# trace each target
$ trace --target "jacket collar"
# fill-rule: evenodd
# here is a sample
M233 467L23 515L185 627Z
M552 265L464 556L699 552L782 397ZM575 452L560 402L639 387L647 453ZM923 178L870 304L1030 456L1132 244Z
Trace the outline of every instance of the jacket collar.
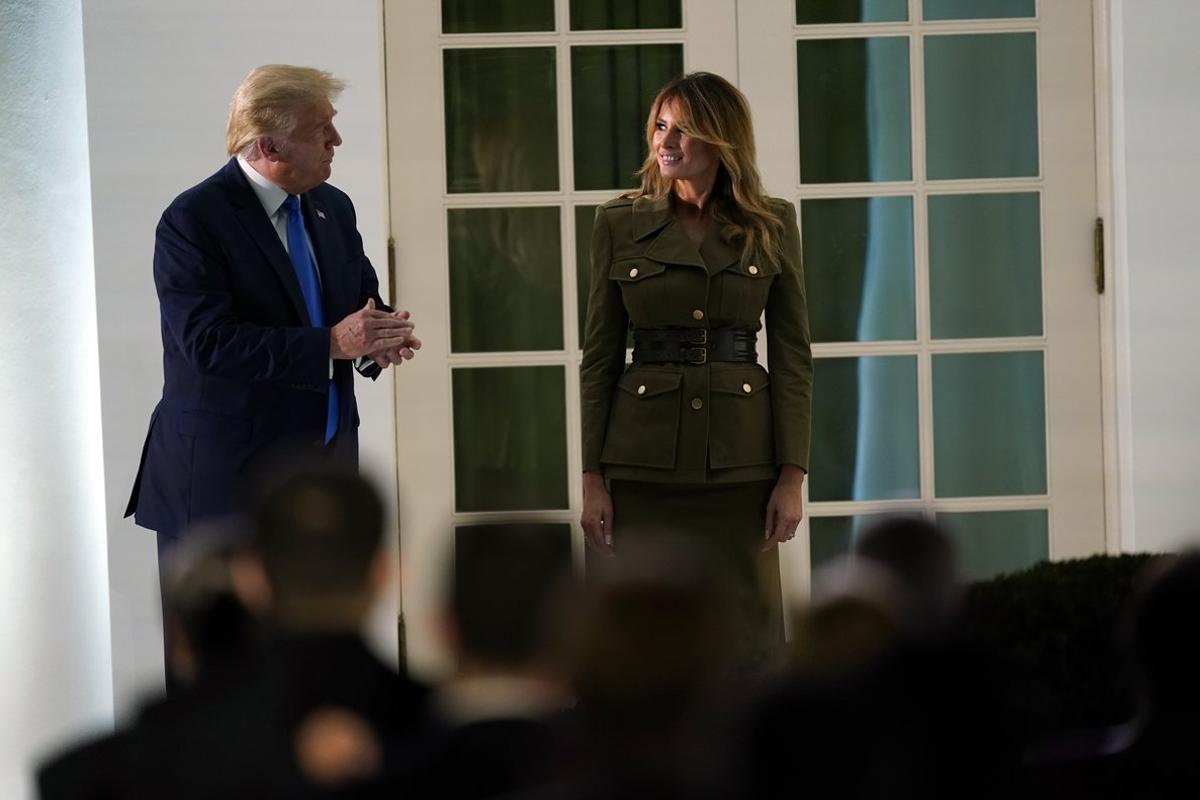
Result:
M285 190L262 175L248 162L239 156L235 156L238 164L247 180L250 187L261 203L268 217L274 217L288 196Z
M671 208L670 195L661 198L639 197L634 200L632 209L634 241L649 241L644 257L664 263L697 266L711 275L741 261L741 249L723 238L715 225L711 227L698 248L690 239Z
M257 193L235 157L231 157L221 172L230 201L237 209L238 219L272 267L304 325L311 324L300 286L291 261L278 236L261 196ZM301 195L301 206L306 228L314 248L322 285L323 300L326 308L339 308L334 295L339 289L334 278L337 255L331 250L331 237L327 229L331 219L325 205L313 196L316 190Z

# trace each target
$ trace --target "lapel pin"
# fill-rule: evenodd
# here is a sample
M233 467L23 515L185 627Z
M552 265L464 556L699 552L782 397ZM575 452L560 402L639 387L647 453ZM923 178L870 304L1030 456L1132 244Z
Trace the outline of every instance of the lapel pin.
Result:
M316 213L319 218L323 220L327 217L326 216L320 209L316 209Z

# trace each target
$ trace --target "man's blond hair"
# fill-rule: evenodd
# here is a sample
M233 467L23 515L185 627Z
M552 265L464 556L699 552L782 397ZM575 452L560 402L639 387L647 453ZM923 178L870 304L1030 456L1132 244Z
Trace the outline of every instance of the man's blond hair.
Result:
M345 87L345 83L328 72L312 68L278 64L259 66L251 71L238 86L231 100L227 128L227 150L230 155L238 154L249 155L258 136L288 136L295 127L299 114L322 100L333 102Z

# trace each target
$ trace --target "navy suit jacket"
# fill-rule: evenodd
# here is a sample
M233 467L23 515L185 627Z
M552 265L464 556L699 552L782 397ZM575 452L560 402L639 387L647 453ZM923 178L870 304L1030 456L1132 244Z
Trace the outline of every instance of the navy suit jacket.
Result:
M289 255L235 158L231 158L220 171L176 198L164 212L157 228L153 270L161 317L164 382L162 397L153 412L126 515L134 514L138 525L172 536L202 518L228 513L249 465L263 451L280 444L320 451L324 445L330 365L330 327L372 299L383 309L376 273L365 255L350 197L326 183L301 195L302 213L316 256L323 294L326 327L312 327ZM340 399L339 433L330 447L344 459L356 463L358 418L351 361L335 360L332 368Z

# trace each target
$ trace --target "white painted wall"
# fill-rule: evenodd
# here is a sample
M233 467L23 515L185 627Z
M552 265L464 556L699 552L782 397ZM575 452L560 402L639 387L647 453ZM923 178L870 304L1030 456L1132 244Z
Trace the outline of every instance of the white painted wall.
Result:
M381 10L376 0L331 3L318 0L206 0L202 2L147 0L100 0L85 3L83 12L94 224L112 614L113 678L118 713L127 712L139 694L162 683L161 642L154 535L122 519L150 412L161 392L161 349L158 310L150 273L155 229L160 214L175 195L216 171L225 162L224 129L228 101L236 85L253 67L266 63L295 63L326 69L350 83L339 103L338 127L343 137L331 182L348 192L355 203L366 250L386 286L387 227ZM382 479L390 502L394 495L395 441L391 371L373 385L359 381L363 470ZM396 595L385 601L372 631L382 652L396 656Z
M31 797L32 762L80 731L107 725L113 716L100 425L100 387L97 358L80 0L5 0L0 6L0 151L0 439L0 757L0 798Z
M1116 201L1116 318L1122 474L1122 543L1127 549L1162 550L1200 544L1200 205L1200 49L1196 37L1200 27L1200 5L1193 0L1113 0L1114 116L1114 170Z

